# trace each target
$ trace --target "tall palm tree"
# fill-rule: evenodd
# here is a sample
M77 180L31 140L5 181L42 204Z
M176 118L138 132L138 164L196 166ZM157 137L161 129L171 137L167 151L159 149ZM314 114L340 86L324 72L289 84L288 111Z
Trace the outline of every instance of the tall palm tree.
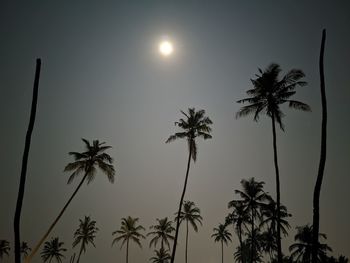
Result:
M159 239L161 243L161 249L164 248L164 242L166 246L167 244L168 249L170 249L170 245L169 240L174 240L174 235L173 237L172 233L175 229L172 225L173 221L169 221L167 217L166 217L162 219L157 218L158 224L152 226L149 228L155 230L153 231L148 233L147 236L154 236L151 240L149 246L151 247L153 244L156 248Z
M138 244L140 248L142 248L141 241L140 243L140 238L145 238L145 236L140 233L141 230L145 230L145 228L141 225L137 225L139 218L133 218L129 216L126 218L122 218L122 221L120 230L115 231L111 234L116 236L117 237L113 240L112 245L117 242L122 241L121 247L121 249L126 242L126 263L128 263L129 243L130 240L133 241Z
M0 240L0 258L1 260L4 256L5 255L9 256L10 247L10 243L6 240Z
M200 209L196 206L194 202L190 201L184 201L183 206L183 211L181 211L180 216L180 224L184 221L186 221L186 235L185 256L185 263L187 263L188 259L188 243L189 223L190 223L195 232L198 232L198 228L197 224L198 222L201 226L203 218L200 214Z
M97 167L107 176L108 180L112 183L114 182L115 171L113 165L112 166L113 161L112 157L104 152L112 147L110 146L106 146L104 142L99 142L98 140L94 140L92 144L86 139L82 139L85 145L85 151L81 153L77 152L70 152L68 153L74 157L74 162L70 163L65 167L64 171L69 172L74 171L71 175L68 180L68 184L72 182L78 175L83 174L83 176L80 182L71 196L66 203L61 211L44 235L37 244L30 255L26 259L26 263L29 263L40 247L64 213L67 208L85 181L87 181L87 184L91 183L95 177L97 172Z
M87 246L88 246L90 242L95 248L94 239L99 229L96 226L96 222L95 220L91 220L90 216L85 216L84 219L85 220L79 219L79 226L77 230L75 231L74 236L73 248L79 244L80 244L80 248L77 263L79 263L82 252L86 253Z
M41 65L41 59L36 59L36 66L33 90L32 102L31 107L30 118L26 135L25 141L25 145L22 159L22 163L20 179L17 199L14 218L14 229L15 243L14 241L15 249L15 263L21 263L21 253L20 248L21 244L20 235L20 221L23 201L25 189L25 185L27 172L27 167L30 147L31 141L31 137L34 127L35 120L37 107L38 94L39 84Z
M228 241L232 242L231 238L232 234L226 229L226 225L224 224L219 224L218 227L213 229L214 233L211 237L213 237L215 242L220 242L221 244L221 255L222 263L224 262L223 255L223 246L224 242L227 246L228 242Z
M154 251L156 255L155 256L150 258L150 261L152 261L152 263L169 263L171 257L168 250L163 249L165 248L161 248L158 250L154 250Z
M264 113L271 118L272 124L273 142L274 162L276 177L276 196L278 211L280 206L280 183L278 161L277 154L276 131L276 121L282 130L285 130L282 121L283 113L279 106L285 103L288 103L290 108L306 111L310 111L310 107L306 104L296 100L292 100L289 98L296 93L295 89L299 86L305 86L307 82L300 80L305 76L302 70L293 69L281 78L279 78L279 73L281 72L280 65L271 63L264 72L260 69L256 79L252 79L253 88L247 91L248 98L236 101L239 103L247 103L250 105L243 106L237 113L236 117L242 117L250 114L254 114L254 120L258 121L260 113ZM280 263L282 260L281 239L280 228L280 224L277 224L277 235L278 257ZM278 221L280 221L280 217L278 212Z
M324 59L324 52L326 36L326 30L324 29L322 33L322 37L320 55L319 65L320 77L320 85L321 95L322 109L321 144L321 148L320 159L317 178L314 190L313 201L313 244L312 259L312 263L316 263L317 259L317 250L319 227L320 216L319 213L319 205L320 195L323 178L326 160L327 144L327 104L325 88L324 69L323 61Z
M64 243L65 242L60 242L58 237L54 238L52 238L51 241L47 241L44 243L44 247L42 253L41 251L41 256L44 262L48 262L47 261L50 263L54 258L56 261L56 262L61 263L63 258L65 257L62 253L66 251L67 251L67 249L63 247Z
M180 221L180 215L185 194L186 190L188 177L190 166L191 158L195 163L197 156L197 147L196 138L210 139L213 137L210 135L212 122L210 118L205 116L205 111L203 110L196 111L195 108L189 108L187 113L180 111L185 117L185 119L182 118L177 122L174 123L183 130L176 133L168 138L166 142L167 143L171 142L177 139L183 139L187 140L188 150L189 152L185 180L183 189L178 208L177 217L175 236L172 252L171 263L174 263L176 251Z
M253 255L255 250L254 246L255 242L255 238L254 234L256 233L255 228L255 221L256 217L260 217L260 209L266 205L265 202L269 196L263 191L264 182L257 182L253 177L248 180L241 180L243 191L239 190L235 190L235 193L240 195L242 204L245 210L250 213L250 218L251 230L250 230L252 242L251 243L251 255ZM229 206L234 206L237 201L235 199L229 203ZM255 257L251 257L251 262L253 263Z
M32 249L28 246L27 242L21 242L20 250L20 254L21 254L23 259L25 259L28 255L29 253Z
M291 257L298 262L307 263L311 263L312 247L312 237L313 233L312 226L306 225L305 226L297 227L297 233L295 236L295 243L290 246L289 249L291 253ZM317 247L318 248L317 253L317 262L325 262L327 256L327 252L332 251L332 250L328 245L319 243ZM319 233L319 238L326 239L326 235L322 233Z

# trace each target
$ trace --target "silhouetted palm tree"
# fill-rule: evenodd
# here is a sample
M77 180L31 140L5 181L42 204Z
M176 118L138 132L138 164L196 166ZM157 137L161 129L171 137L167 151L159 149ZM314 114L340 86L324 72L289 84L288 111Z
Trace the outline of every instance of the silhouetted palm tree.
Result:
M152 261L152 263L169 263L171 258L171 257L168 250L163 249L165 248L160 248L160 250L154 250L156 256L150 258L150 261Z
M322 33L322 37L320 55L319 63L320 79L321 100L322 104L322 116L321 139L321 148L320 159L317 178L314 190L313 201L313 242L312 259L312 263L316 263L317 259L317 244L319 243L318 239L320 215L319 214L319 205L320 195L323 178L326 160L327 144L327 104L325 88L324 71L324 67L323 63L324 57L324 52L326 36L326 30L324 29Z
M187 167L184 186L180 200L177 214L177 218L175 236L172 253L171 263L175 263L174 262L176 251L178 236L180 221L180 215L185 194L186 190L188 177L190 167L191 157L195 163L197 156L197 147L196 138L211 139L212 137L210 134L212 121L207 117L205 115L205 111L203 110L196 111L195 108L189 108L187 113L180 111L186 118L186 119L181 118L178 122L174 123L183 130L172 135L167 139L166 143L172 142L177 139L186 139L187 141L189 153L188 158Z
M251 253L251 249L249 243L248 245L246 241L243 241L237 248L236 246L236 250L234 253L234 258L236 262L242 263L246 263L251 262L251 258L250 257ZM255 261L257 262L256 259Z
M240 195L243 200L239 200L245 208L246 211L250 213L251 235L252 242L251 243L251 255L254 255L255 247L254 249L255 239L255 219L258 215L260 218L260 209L266 205L264 202L267 200L268 196L263 190L264 182L257 182L253 177L248 180L242 180L241 183L244 191L239 190L235 190L235 193ZM237 201L235 199L229 203L229 206L234 206ZM252 263L255 257L251 257Z
M312 226L306 225L305 226L297 227L297 233L294 238L296 242L289 247L291 253L291 257L298 262L307 263L311 263L312 247L312 236L313 232L312 230ZM327 252L332 250L328 245L319 243L317 247L318 247L317 254L317 262L325 262L327 256ZM326 239L326 235L321 233L320 233L318 238L322 238Z
M20 254L21 254L23 259L25 259L28 255L29 253L32 249L28 246L27 242L21 242L20 250Z
M186 221L186 235L185 256L185 263L187 263L188 255L188 243L189 223L190 223L193 228L196 232L198 232L198 228L197 223L201 223L199 224L202 225L202 219L203 219L200 214L200 209L196 206L194 202L190 201L184 201L183 206L183 211L181 211L180 216L180 224L184 221Z
M149 228L155 230L153 231L148 233L147 236L154 236L151 240L149 245L150 247L153 245L156 247L159 240L161 241L161 249L164 248L164 242L166 246L167 244L168 249L170 249L170 245L169 240L174 240L174 235L173 237L172 233L175 229L172 225L173 221L168 221L168 217L164 217L166 218L160 219L157 218L158 224L152 226Z
M27 166L28 160L31 141L31 137L34 127L37 105L39 84L41 65L41 59L36 59L36 66L33 90L32 102L31 107L30 118L26 135L25 141L25 145L22 159L22 163L20 179L17 199L14 218L14 236L15 258L15 263L21 263L21 250L20 245L21 247L20 232L20 221L23 201L25 189L26 176L27 172Z
M127 217L129 218L122 218L122 221L120 230L115 231L111 234L116 236L117 237L113 240L112 245L117 242L122 241L121 248L122 248L126 241L126 263L128 263L129 243L130 239L131 240L138 244L140 248L142 248L141 241L140 243L140 238L145 238L145 236L138 232L142 231L140 230L145 230L145 228L141 225L137 225L139 218L133 218L129 216Z
M277 155L276 130L276 121L282 130L284 130L282 120L283 114L279 106L287 102L291 108L306 111L310 111L310 107L306 104L301 102L288 99L296 93L295 89L299 86L305 86L306 82L301 80L305 75L301 70L293 69L288 72L283 78L279 79L279 74L281 71L279 64L270 64L264 72L260 68L258 72L262 75L256 75L257 78L251 80L254 88L247 91L249 97L238 101L238 103L248 103L249 105L242 107L237 113L236 117L242 117L250 114L254 114L254 119L256 122L259 118L260 113L264 112L267 116L271 118L272 123L273 143L274 161L276 177L276 189L277 211L279 211L280 203L280 183L278 162ZM281 263L282 260L281 240L280 229L280 224L277 224L277 234L278 254L278 258ZM278 214L278 222L280 219L279 212Z
M95 178L97 171L98 167L103 173L107 175L108 180L112 183L114 182L114 178L115 172L113 165L112 166L113 161L112 157L104 152L112 147L110 146L106 146L104 142L100 142L95 139L91 145L88 140L82 139L85 145L85 151L81 153L77 152L70 152L68 153L74 157L74 162L70 163L65 167L64 171L68 172L73 171L71 175L68 180L68 184L72 182L76 177L82 173L83 177L73 193L65 205L47 231L35 247L32 252L26 260L26 263L30 262L32 258L50 233L61 217L70 203L86 180L88 184Z
M221 253L222 263L224 262L223 257L223 246L224 242L227 246L228 242L228 241L232 242L231 237L232 236L230 232L227 231L226 226L225 224L219 224L218 227L213 229L214 233L211 237L213 237L215 242L220 242L221 244Z
M1 260L4 256L5 255L9 256L10 247L10 243L6 240L0 240L0 258Z
M99 229L96 226L96 222L95 220L91 220L90 216L85 216L84 219L85 220L79 219L79 226L77 230L75 231L74 236L75 239L73 243L73 248L79 244L80 244L80 248L77 263L79 263L82 252L86 253L87 246L88 246L90 242L95 248L94 239Z
M66 257L62 254L62 253L68 250L65 248L63 248L64 242L59 242L59 238L57 236L56 238L52 238L51 241L47 241L44 243L44 247L42 253L41 251L41 256L44 262L48 262L47 261L50 263L53 260L51 259L56 259L56 262L62 263L62 258Z

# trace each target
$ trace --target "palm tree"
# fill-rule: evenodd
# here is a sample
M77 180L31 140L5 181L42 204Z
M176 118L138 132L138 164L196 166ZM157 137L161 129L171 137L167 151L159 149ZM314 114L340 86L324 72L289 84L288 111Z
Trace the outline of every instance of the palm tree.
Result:
M271 118L272 124L273 142L274 162L276 177L276 196L278 211L280 206L280 183L278 162L277 155L276 130L276 121L283 131L284 127L282 121L283 114L279 106L288 102L290 108L306 111L310 111L310 107L306 104L299 101L288 99L296 93L295 89L299 86L305 86L306 82L301 80L305 75L301 70L295 69L290 70L283 78L279 79L279 74L281 71L279 64L270 64L264 72L260 69L256 79L251 79L254 88L247 91L249 97L238 101L238 103L249 103L249 105L242 107L237 113L236 117L242 117L250 114L254 114L254 120L258 121L260 113L264 112L267 116ZM281 240L280 229L280 224L277 224L277 235L278 257L280 263L282 260ZM278 221L280 221L280 217L278 212Z
M185 256L185 263L187 263L188 253L188 243L189 223L190 223L193 228L195 232L198 232L198 228L197 223L201 223L199 224L202 225L202 221L203 219L200 214L200 209L196 206L194 202L190 201L184 201L183 206L183 211L181 211L180 216L180 224L184 221L186 221L186 235Z
M171 263L174 263L176 251L180 221L180 215L185 194L186 190L188 177L190 166L191 158L195 163L197 156L197 147L196 138L211 139L212 137L210 134L212 121L207 117L205 115L205 111L203 110L196 111L195 108L189 108L187 113L180 111L186 118L186 119L181 118L178 122L174 123L183 130L172 135L167 139L166 143L172 142L177 139L186 139L187 141L189 154L188 157L187 167L184 185L178 208L177 217L175 236L174 241L171 260Z
M70 163L65 167L64 172L74 171L71 175L68 180L68 184L72 182L77 176L83 173L83 177L73 193L65 205L47 231L37 244L30 255L26 259L26 263L29 263L40 247L45 240L48 236L63 214L85 181L87 181L87 184L91 183L95 177L97 172L98 167L103 173L107 175L108 180L112 183L114 182L114 178L115 172L113 165L112 166L113 161L112 157L104 152L112 147L110 146L106 146L104 142L99 142L98 140L94 140L92 144L86 139L82 139L85 145L85 151L81 153L77 152L70 152L68 153L74 157L74 162Z
M122 218L122 221L120 230L114 231L112 235L116 234L116 238L113 240L112 245L117 242L122 241L121 248L122 248L126 241L126 263L128 263L129 241L131 240L138 244L140 248L142 248L141 241L140 243L140 238L145 238L145 236L138 232L142 231L140 230L145 230L145 228L141 225L137 225L139 218L133 218L129 216L126 218Z
M94 239L99 229L96 226L96 222L95 220L91 220L90 216L85 216L84 219L85 220L79 219L79 226L77 230L75 231L74 236L75 239L73 243L73 248L79 244L80 244L80 248L77 263L79 263L82 252L86 253L86 249L89 243L91 243L95 248Z
M26 135L25 141L25 145L22 159L22 163L20 179L17 199L14 218L14 229L15 243L14 241L15 249L15 263L21 263L21 253L20 248L21 244L20 237L20 221L23 201L25 189L26 176L27 172L27 168L29 153L31 141L31 137L34 127L37 106L38 94L41 65L41 59L36 59L36 66L34 82L33 89L32 103L31 107L30 118Z
M298 262L307 263L311 263L312 247L312 237L313 233L312 226L306 225L305 226L297 227L297 233L294 238L296 242L289 247L291 253L291 257ZM317 253L317 262L325 262L327 256L327 252L332 250L328 245L319 243L317 247L318 248ZM326 235L322 233L319 233L319 238L323 238L326 239Z
M312 259L312 263L316 263L317 259L317 244L319 243L318 239L320 215L319 214L319 205L320 195L324 172L326 160L327 144L327 104L325 88L324 71L324 67L323 63L325 43L326 37L326 31L324 28L322 35L321 47L319 64L320 76L320 82L322 109L322 116L321 139L321 148L320 159L317 178L314 190L313 201L313 242Z
M248 180L242 180L241 183L244 191L239 190L235 190L235 193L240 195L242 199L237 202L241 202L245 210L250 213L251 232L251 240L252 238L251 247L251 255L254 255L255 248L254 247L255 242L255 238L254 234L256 233L255 228L255 221L254 223L256 217L260 217L260 209L266 205L264 202L267 200L268 196L263 190L264 182L257 182L253 177ZM238 200L234 200L229 203L229 207L233 207ZM255 257L251 257L251 261L252 263Z
M234 258L236 262L243 263L247 263L251 261L250 258L251 252L250 245L245 241L243 241L237 248L236 246L236 250L234 254Z
M32 249L28 246L27 242L21 242L20 250L20 254L21 254L23 259L25 259L28 255L29 253Z
M158 224L152 226L149 228L155 230L153 231L148 233L147 236L154 236L151 240L149 245L150 247L153 245L156 247L159 240L161 241L161 249L165 248L164 247L164 242L167 246L169 250L170 249L170 245L169 240L174 240L174 235L173 237L172 233L175 229L172 225L173 221L168 221L168 217L164 217L166 218L160 219L157 218Z
M62 253L68 250L65 248L63 248L64 242L59 242L59 238L57 236L56 238L52 238L51 241L46 241L44 245L43 251L41 252L41 256L44 262L48 262L47 261L50 263L55 257L57 263L58 262L61 263L63 258L65 257Z
M10 243L6 240L0 240L0 258L1 260L4 256L5 255L9 256L10 247Z
M224 262L223 259L223 243L228 244L228 241L232 242L231 237L232 236L230 232L227 231L226 226L225 224L219 224L218 227L213 229L214 233L211 237L213 237L215 242L221 242L221 247L222 263Z
M150 259L152 262L153 263L169 263L171 257L168 250L163 249L165 248L160 248L160 250L154 250L156 256L150 258Z

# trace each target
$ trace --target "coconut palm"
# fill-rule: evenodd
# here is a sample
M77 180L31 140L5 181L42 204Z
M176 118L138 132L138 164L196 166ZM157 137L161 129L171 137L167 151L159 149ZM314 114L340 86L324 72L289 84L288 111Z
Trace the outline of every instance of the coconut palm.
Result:
M133 218L129 216L126 218L122 218L121 228L118 230L113 232L112 235L116 235L116 238L113 240L112 245L117 242L122 241L121 247L121 249L126 242L126 263L128 263L129 243L130 240L133 241L138 244L140 248L142 248L141 241L140 243L140 238L145 238L145 236L140 233L141 230L145 230L145 228L141 225L137 225L139 218Z
M319 223L320 219L319 208L320 195L323 178L326 160L327 144L327 102L325 89L324 68L323 62L324 58L324 52L326 36L326 30L324 29L322 33L322 37L320 55L319 63L320 79L320 89L321 93L322 113L321 136L321 149L319 165L318 169L318 173L314 190L313 201L313 242L312 259L312 263L316 263L317 259L317 247L319 235Z
M63 214L85 181L87 181L87 184L91 183L95 177L98 169L107 176L108 180L112 183L114 182L115 171L113 165L112 166L113 161L112 157L104 152L112 147L107 145L103 142L99 142L98 140L94 140L92 144L86 139L82 139L85 145L85 151L80 153L78 152L69 152L69 155L72 155L75 161L65 166L64 172L73 172L70 176L68 180L68 184L73 182L73 180L81 174L84 174L80 182L71 196L65 205L47 231L35 247L32 252L26 260L26 263L29 263L37 251L48 236Z
M42 253L41 251L41 256L44 262L48 262L47 261L50 263L54 258L56 261L56 262L61 263L63 258L65 257L62 253L68 250L65 248L63 248L64 242L60 242L58 237L54 238L52 238L51 241L47 241L44 243L44 247Z
M242 117L250 114L254 114L254 120L258 121L260 113L264 113L271 118L272 124L273 144L274 162L276 177L276 196L278 211L280 206L280 183L278 161L277 154L276 131L276 122L283 131L284 127L282 121L283 113L279 106L285 103L288 103L290 108L306 111L310 111L310 107L306 104L296 100L292 100L289 98L296 93L295 89L299 86L305 86L307 82L300 80L306 75L300 70L294 68L281 78L278 77L281 71L279 64L270 64L264 72L260 69L256 79L252 79L253 88L247 91L248 98L236 101L239 103L247 103L250 105L243 106L237 113L236 117ZM278 256L279 261L282 261L281 239L280 230L280 224L277 224L277 234ZM278 221L280 221L280 217L278 212Z
M255 228L255 221L256 217L261 217L260 209L266 205L265 202L269 196L263 191L264 182L257 182L253 177L248 180L242 180L241 183L243 191L239 190L235 190L235 193L240 195L241 199L237 202L241 202L245 210L250 214L250 218L251 230L250 230L252 242L251 243L251 255L254 255L255 248L254 247L255 242L255 238L254 234L256 233ZM229 206L234 206L237 201L238 200L234 200L229 203ZM252 263L255 257L251 257Z
M180 216L180 224L184 221L186 221L186 234L185 255L185 263L187 263L188 255L188 239L189 229L189 225L190 223L195 232L198 232L198 228L197 224L198 222L201 226L202 225L202 221L203 219L200 214L200 209L196 206L194 202L190 201L184 201L183 206L183 211L181 211Z
M95 220L91 220L90 216L85 216L84 219L85 220L79 219L79 226L77 230L75 231L74 236L73 248L80 244L80 248L77 263L79 263L82 252L86 253L87 246L88 246L90 242L95 248L94 239L99 229L96 226L96 222Z
M25 259L28 255L29 253L32 249L28 246L27 242L21 242L20 250L20 254L21 254L23 259Z
M32 102L30 114L30 118L26 135L25 142L24 150L22 160L22 164L20 178L18 193L15 211L14 220L14 236L15 258L15 263L21 263L21 250L20 245L21 247L20 234L20 223L22 207L25 189L25 185L27 172L27 168L32 132L33 132L36 115L38 96L39 81L40 77L41 63L41 59L36 59L36 66L33 90Z
M4 256L5 255L9 256L10 247L10 243L6 240L0 240L0 258L1 260Z
M213 137L210 135L211 129L210 124L211 126L212 122L209 117L205 117L205 111L203 110L196 111L195 108L189 108L187 113L180 111L185 117L185 119L182 118L177 122L174 123L183 130L176 133L168 138L166 142L167 143L171 142L177 139L183 139L187 140L188 150L189 152L185 180L183 189L178 208L177 217L176 228L174 242L172 252L171 263L174 263L176 251L180 221L180 215L181 211L186 190L191 159L195 162L197 158L197 147L196 138L210 139Z
M306 225L295 228L297 229L297 233L294 238L296 242L289 247L291 253L291 257L298 262L307 263L311 262L312 248L312 237L313 233L312 226ZM332 250L328 245L319 243L317 247L318 247L317 254L317 262L325 262L327 257L327 252L332 251ZM319 238L326 239L326 235L322 233L319 233Z
M220 242L221 244L221 253L222 263L224 262L223 259L223 244L227 245L229 240L231 242L232 242L231 238L232 234L226 229L226 225L220 223L217 228L213 228L214 234L213 233L211 237L214 238L215 243L216 242Z
M161 248L158 250L154 250L154 251L156 255L155 256L150 258L150 261L152 261L152 263L169 263L171 257L168 250L163 249L165 248Z
M167 217L166 217L162 219L157 218L158 224L152 226L149 228L155 230L153 231L148 233L147 236L153 236L153 237L150 242L149 246L151 247L153 244L156 248L159 239L161 243L161 249L164 248L164 242L166 246L167 244L168 249L170 249L170 245L169 241L174 239L174 235L173 237L172 233L175 229L172 225L173 221L169 221Z

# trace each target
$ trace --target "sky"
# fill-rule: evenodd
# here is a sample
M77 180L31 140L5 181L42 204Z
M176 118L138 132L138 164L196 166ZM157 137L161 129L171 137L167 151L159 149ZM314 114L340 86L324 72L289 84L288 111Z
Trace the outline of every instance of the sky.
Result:
M286 254L295 234L295 227L312 222L312 196L317 173L320 150L321 104L320 99L318 61L322 29L326 27L325 74L329 113L327 161L321 195L321 212L320 231L327 234L327 242L333 249L333 254L350 256L349 191L350 179L348 165L350 153L349 120L350 79L348 72L350 65L350 30L349 1L257 1L12 1L4 0L0 10L0 118L2 122L0 132L0 239L7 239L13 244L13 220L25 137L29 116L36 58L42 59L37 116L31 144L21 226L21 238L31 246L39 240L77 185L78 180L67 186L69 174L63 172L64 166L72 160L67 152L84 150L81 138L104 141L113 147L108 153L114 158L116 181L111 185L103 174L99 174L91 184L84 185L52 233L52 237L59 236L69 249L66 255L66 263L77 249L72 250L73 234L79 223L79 219L87 215L96 220L99 230L96 240L96 248L90 247L82 257L83 262L123 262L126 250L112 245L112 232L120 228L121 217L139 217L140 223L147 229L156 222L156 218L173 217L179 201L184 179L188 152L185 140L165 145L166 138L177 131L173 123L181 117L180 111L192 107L204 109L213 122L212 140L198 141L198 161L192 165L185 199L194 201L201 210L204 221L198 233L190 232L189 247L189 261L215 263L220 259L220 246L210 238L213 228L223 221L228 212L227 203L237 197L233 191L240 188L240 180L252 177L266 183L264 189L275 197L275 189L271 124L269 118L262 116L257 124L251 117L236 119L235 114L241 106L235 102L246 96L245 91L253 87L249 79L272 62L279 63L284 73L293 68L303 69L308 85L298 89L294 98L311 105L312 113L299 112L283 107L285 132L278 130L277 138L281 183L281 200L292 214L290 235L283 241L283 250ZM146 262L153 254L147 238L141 250L133 243L130 248L130 262ZM163 58L157 51L158 42L165 37L173 41L175 51L171 57ZM184 262L184 229L181 230L176 262ZM232 243L225 250L225 262L233 261L233 252L239 241L235 235ZM13 262L12 248L11 256L3 262ZM42 262L38 255L33 262Z

